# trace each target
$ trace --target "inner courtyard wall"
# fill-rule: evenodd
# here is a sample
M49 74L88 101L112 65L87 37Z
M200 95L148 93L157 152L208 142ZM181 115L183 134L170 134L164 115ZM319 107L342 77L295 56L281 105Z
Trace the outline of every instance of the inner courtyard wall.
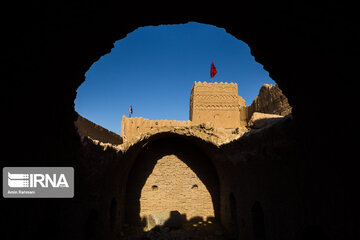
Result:
M190 220L199 216L211 215L211 203L214 208L215 217L225 227L224 232L233 233L245 239L251 239L253 235L253 221L252 208L256 202L262 206L267 239L274 239L297 239L303 228L303 212L299 210L303 203L312 206L311 198L302 198L302 188L303 182L298 180L297 176L304 170L300 160L306 156L306 152L300 152L296 142L292 137L294 130L292 118L286 118L269 128L254 132L235 141L215 148L215 154L207 151L212 157L211 161L205 155L201 154L203 148L187 140L174 140L174 137L165 137L158 140L143 140L124 151L96 141L83 139L83 146L80 153L81 170L79 177L81 181L78 185L78 192L77 197L79 204L71 206L76 208L74 212L89 212L77 218L79 222L88 222L89 227L85 228L75 225L61 227L69 229L69 233L83 234L87 235L92 234L102 237L113 234L111 229L120 234L129 225L145 226L145 216L153 207L153 211L178 210ZM198 196L196 190L202 190L201 181L204 185L212 198L210 203L205 191L201 203L210 211L204 214L199 210L203 207L196 202L188 205L192 208L181 209L181 203ZM183 188L174 189L178 181L182 181ZM142 210L143 202L148 201L152 203ZM163 202L156 198L164 189L166 193L160 197ZM162 165L162 170L158 172L156 167L158 163ZM174 195L178 196L179 202L171 201ZM132 158L131 151L139 152ZM198 189L191 189L194 184L198 184ZM151 189L155 184L159 188L156 190ZM83 229L88 233L78 232ZM99 229L110 229L103 232Z

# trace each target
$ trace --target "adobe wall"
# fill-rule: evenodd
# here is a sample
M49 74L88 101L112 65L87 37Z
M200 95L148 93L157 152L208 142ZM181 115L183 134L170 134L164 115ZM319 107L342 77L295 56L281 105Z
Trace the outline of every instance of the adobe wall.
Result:
M224 226L237 232L239 239L262 239L257 237L263 231L259 228L262 224L266 239L301 239L302 230L311 222L303 222L307 215L302 209L312 205L310 196L304 195L304 179L300 177L304 172L303 159L308 157L307 153L301 150L301 145L292 137L295 131L295 123L290 117L286 117L271 127L252 132L231 143L221 146L229 161L224 163L227 176L225 180L227 184L222 184L225 197L221 211ZM261 209L263 218L258 220L258 214L254 208L258 205ZM231 194L234 198L235 206L231 206Z
M98 140L105 143L118 144L124 143L122 137L115 133L106 129L103 127L98 125L83 117L77 113L78 116L77 119L74 123L77 130L80 136L86 136L96 140Z
M75 167L75 195L73 199L52 199L51 205L56 207L60 211L54 215L59 220L61 219L62 223L58 225L54 231L47 234L58 239L114 239L110 236L120 233L122 224L121 205L122 207L121 193L122 181L121 176L125 174L125 166L123 153L115 148L118 145L106 144L83 136L77 155L77 161ZM48 225L54 224L54 222L48 219L44 219L45 223L41 226L46 229ZM34 215L40 209L36 208Z
M304 215L301 208L302 204L312 205L311 199L302 195L304 180L296 178L305 170L300 160L307 157L292 137L295 130L293 119L287 118L271 127L250 133L235 141L216 147L213 153L207 150L206 155L202 154L203 148L188 140L184 141L169 137L148 141L144 139L125 150L98 142L84 139L79 157L82 171L78 174L81 182L77 191L78 203L70 208L79 213L76 219L79 224L85 221L85 229L78 224L62 226L73 234L93 235L100 239L113 234L119 234L127 229L123 224L146 226L143 218L151 212L170 210L179 210L190 221L199 217L215 216L227 230L222 233L231 233L245 239L252 239L254 228L252 208L256 202L262 206L266 236L270 239L276 239L276 236L283 236L279 239L298 239L304 227L303 221ZM132 155L135 149L139 154ZM212 161L207 155L213 156ZM198 188L191 189L196 184ZM152 189L155 184L157 189Z
M140 117L129 118L125 116L122 117L121 126L121 137L128 141L135 137L141 135L139 134L150 132L152 129L166 127L187 127L192 125L191 121L187 121L167 120L152 120Z
M215 128L236 128L244 124L243 117L241 117L240 110L242 106L245 106L245 100L240 96L238 96L238 87L236 83L219 83L195 82L191 91L189 116L191 121L195 124L198 124L206 122L212 122Z

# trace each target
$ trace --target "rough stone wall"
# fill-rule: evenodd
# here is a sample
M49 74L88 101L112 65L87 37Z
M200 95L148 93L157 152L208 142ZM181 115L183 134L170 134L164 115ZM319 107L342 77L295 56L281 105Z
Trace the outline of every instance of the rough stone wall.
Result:
M158 160L152 172L146 181L141 191L140 204L140 217L145 218L152 213L177 210L183 215L185 213L187 220L188 220L194 217L201 217L205 220L209 217L215 217L212 200L209 192L204 184L193 170L183 162L175 155L171 154L163 157Z
M128 118L125 116L123 116L121 124L121 137L128 141L135 137L141 135L139 134L150 132L152 129L164 127L183 127L190 126L193 124L189 121L165 120L151 120L140 117L139 119L138 117L132 118Z
M193 123L198 124L206 122L212 122L215 128L236 128L240 126L241 122L240 111L240 107L245 105L245 101L238 94L238 87L236 83L219 83L195 82L191 91L190 104L190 119Z
M289 104L287 97L283 94L281 90L277 84L273 85L269 84L263 84L259 91L258 95L253 101L251 105L247 107L248 121L254 112L258 112L271 114L275 114L285 116L292 112L292 108Z
M86 136L91 138L95 140L98 140L104 143L119 144L123 143L122 137L115 133L106 129L105 128L94 123L85 118L78 114L77 120L74 123L80 136Z

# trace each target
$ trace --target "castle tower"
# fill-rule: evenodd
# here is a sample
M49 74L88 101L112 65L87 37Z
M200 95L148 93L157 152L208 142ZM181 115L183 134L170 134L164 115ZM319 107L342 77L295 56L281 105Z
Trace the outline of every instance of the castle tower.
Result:
M245 100L240 96L238 96L238 87L236 83L219 83L195 82L191 90L189 118L193 123L198 124L206 122L212 122L215 128L236 128L242 125L242 119L244 114L241 114L241 110L245 108Z

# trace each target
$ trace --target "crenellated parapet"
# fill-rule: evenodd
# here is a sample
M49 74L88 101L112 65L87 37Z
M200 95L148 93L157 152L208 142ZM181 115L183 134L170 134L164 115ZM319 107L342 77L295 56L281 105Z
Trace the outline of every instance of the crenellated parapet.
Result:
M220 92L222 96L229 95L238 95L238 88L237 83L230 83L224 82L226 83L220 82L221 83L216 82L212 83L202 82L197 82L195 81L192 89L192 93L193 91L197 92L193 94L198 94L203 93L209 95L214 94L219 95Z

